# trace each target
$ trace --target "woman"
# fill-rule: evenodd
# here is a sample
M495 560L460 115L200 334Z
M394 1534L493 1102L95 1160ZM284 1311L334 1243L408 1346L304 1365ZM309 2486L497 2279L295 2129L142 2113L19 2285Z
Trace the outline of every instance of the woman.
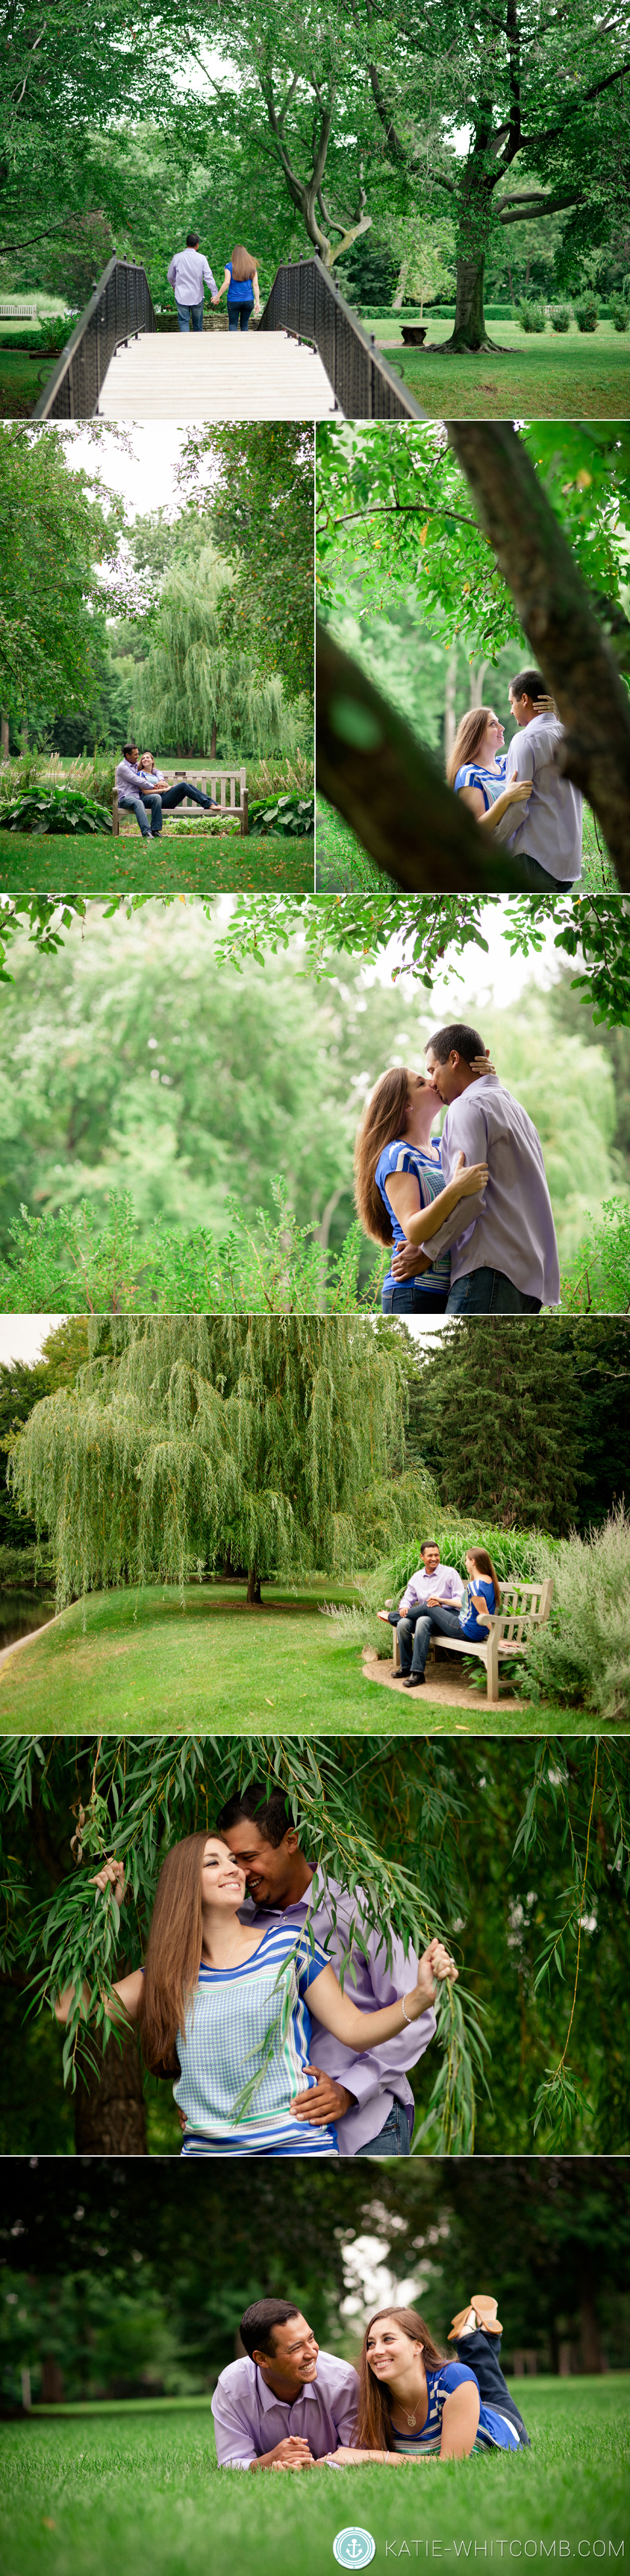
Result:
M403 1676L403 1687L412 1688L423 1682L427 1655L432 1633L445 1635L464 1644L465 1639L476 1643L486 1642L492 1618L500 1609L500 1588L492 1561L486 1549L479 1548L466 1552L465 1563L468 1580L458 1611L439 1604L422 1612L415 1625L411 1670Z
M512 780L506 785L504 776L505 762L498 757L504 741L504 728L490 707L484 706L471 711L463 717L458 728L452 753L447 763L447 781L471 811L482 828L493 832L502 816L513 803L526 802L531 793L531 782Z
M394 1244L394 1258L401 1255L411 1239L416 1247L428 1245L465 1197L478 1195L488 1178L485 1164L465 1168L463 1155L459 1156L456 1177L445 1187L441 1165L439 1137L430 1134L434 1111L442 1106L436 1089L427 1076L396 1065L378 1080L360 1123L355 1144L355 1204L364 1229L377 1243ZM381 1292L383 1312L444 1313L450 1286L450 1251L442 1250L433 1264L424 1250L418 1250L413 1265L414 1275L400 1278L389 1268ZM488 1058L478 1059L475 1069L493 1070ZM469 1220L463 1207L460 1232Z
M329 2457L337 2465L358 2465L368 2459L395 2465L402 2459L421 2460L436 2453L441 2459L463 2458L480 2449L514 2450L529 2444L525 2427L504 2380L499 2361L501 2329L496 2318L496 2300L479 2298L455 2320L449 2340L455 2341L459 2355L453 2362L438 2349L423 2318L413 2309L401 2308L377 2312L368 2325L359 2366L359 2401L355 2444L351 2448L341 2447ZM466 2350L469 2337L470 2362L459 2358L460 2345Z
M309 2073L310 2003L324 2028L358 2054L397 2036L435 1999L436 1981L456 1979L457 1971L444 1945L434 1939L419 1964L419 1983L406 1997L374 2013L362 2013L341 1989L324 1951L308 1935L280 1922L261 1932L238 1919L246 1894L246 1876L221 1838L201 1832L180 1841L169 1851L160 1873L144 1966L115 1982L105 2010L118 2023L138 2022L144 2058L151 2074L177 2074L174 2097L185 2122L183 2155L242 2153L269 2155L338 2152L335 2128L315 2128L292 2117L291 2102L317 2079ZM109 1859L92 1882L102 1894L110 1887L119 1906L126 1886L121 1862ZM66 2025L75 1993L69 1987L55 2002L56 2020ZM89 1989L83 1988L83 2010L88 2009Z
M227 305L228 325L230 331L247 331L252 307L256 318L260 312L259 287L256 262L242 245L236 245L233 251L231 261L225 264L223 284L213 299L213 304L218 304L223 294L227 292Z

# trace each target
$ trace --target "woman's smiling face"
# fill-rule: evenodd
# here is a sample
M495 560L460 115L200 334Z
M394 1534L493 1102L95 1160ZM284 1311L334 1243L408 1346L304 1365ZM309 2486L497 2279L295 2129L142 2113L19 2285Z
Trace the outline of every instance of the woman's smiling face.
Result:
M504 742L504 729L503 725L493 712L487 720L482 748L491 760L502 747Z
M246 1877L227 1845L219 1837L208 1837L205 1846L202 1865L202 1904L222 1907L227 1911L233 1911L243 1903L246 1892Z
M367 2343L367 2354L369 2366L379 2383L386 2383L396 2378L406 2375L416 2359L422 2364L422 2348L420 2344L405 2334L398 2322L390 2315L378 2319L369 2331Z

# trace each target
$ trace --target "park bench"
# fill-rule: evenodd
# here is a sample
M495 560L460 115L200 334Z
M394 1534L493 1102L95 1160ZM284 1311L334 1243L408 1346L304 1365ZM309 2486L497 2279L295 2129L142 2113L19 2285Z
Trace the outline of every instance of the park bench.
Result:
M435 1630L431 1640L434 1658L441 1651L477 1657L485 1664L487 1676L487 1703L493 1707L499 1705L499 1660L524 1655L535 1630L548 1623L554 1583L549 1577L539 1585L515 1581L499 1584L501 1612L491 1620L486 1643L451 1638ZM393 1629L393 1671L400 1671L400 1657L397 1632Z
M241 836L249 836L248 793L246 783L246 771L244 767L237 771L228 773L197 772L192 782L204 790L220 807L221 822L238 824ZM201 810L187 799L184 804L175 810L179 817L193 822ZM112 813L112 824L114 837L120 833L118 794L114 787ZM167 786L187 776L185 769L177 769L173 772L165 774ZM237 786L240 792L240 801L237 803ZM135 818L130 814L130 820L135 827ZM228 798L228 789L232 792Z

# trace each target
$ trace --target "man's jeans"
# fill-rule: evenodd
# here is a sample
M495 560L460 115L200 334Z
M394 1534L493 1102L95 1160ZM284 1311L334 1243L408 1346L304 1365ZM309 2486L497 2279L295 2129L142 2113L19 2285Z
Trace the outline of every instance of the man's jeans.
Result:
M202 332L203 328L203 321L204 305L203 300L194 306L177 302L178 325L180 333L188 333L191 322L193 331Z
M468 1274L464 1274L451 1285L446 1310L447 1314L496 1313L540 1313L542 1300L518 1290L506 1275L490 1267L483 1266Z
M410 2141L409 2122L405 2106L394 2100L389 2116L384 2125L377 2135L356 2151L359 2156L383 2157L396 2156L408 2156L410 2152Z
M446 1607L419 1613L416 1618L411 1665L405 1668L419 1674L424 1672L431 1635L434 1630L460 1641L464 1652L466 1643L461 1628L458 1613Z
M397 1629L401 1671L405 1674L411 1670L411 1657L416 1627L419 1620L427 1617L421 1603L417 1603L405 1614L399 1616L394 1612L389 1612L389 1624Z
M504 2378L500 2365L501 2336L479 2329L458 2339L454 2347L458 2362L472 2370L477 2381L482 2403L504 2414L519 2434L522 2441L529 2447L529 2439L519 2410Z
M537 860L524 853L518 853L518 863L524 870L527 884L538 890L547 891L551 888L565 894L573 892L575 886L581 882L581 878L570 880L558 879Z
M143 837L157 837L161 836L163 811L172 810L188 796L205 811L210 811L212 801L206 793L184 779L161 793L153 793L143 801L142 790L135 797L130 794L119 796L119 810L134 810ZM147 817L147 808L150 815L150 825Z

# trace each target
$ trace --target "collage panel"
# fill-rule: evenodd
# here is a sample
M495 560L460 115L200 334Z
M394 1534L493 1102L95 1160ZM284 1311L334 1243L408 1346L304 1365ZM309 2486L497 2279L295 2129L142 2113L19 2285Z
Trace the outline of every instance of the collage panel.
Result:
M0 1801L0 2549L7 2576L136 2576L137 2564L227 2576L440 2559L624 2560L628 2528L630 2121L626 1999L630 1873L630 935L630 250L627 216L627 13L472 5L240 12L138 14L131 31L114 0L88 46L75 9L36 26L11 9L0 157Z

